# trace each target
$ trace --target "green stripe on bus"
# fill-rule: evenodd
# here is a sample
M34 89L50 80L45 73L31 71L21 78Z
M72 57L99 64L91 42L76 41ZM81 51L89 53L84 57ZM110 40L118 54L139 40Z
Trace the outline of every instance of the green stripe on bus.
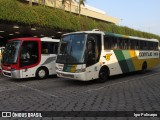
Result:
M110 36L114 37L112 36L117 37L122 37L122 35L121 34L117 34L108 32L104 32L105 34L105 35Z
M124 50L122 51L128 66L129 70L129 72L135 71L135 69L132 59L128 50Z
M129 72L128 64L127 63L123 54L122 50L114 50L114 52L115 54L119 64L123 73L125 73Z

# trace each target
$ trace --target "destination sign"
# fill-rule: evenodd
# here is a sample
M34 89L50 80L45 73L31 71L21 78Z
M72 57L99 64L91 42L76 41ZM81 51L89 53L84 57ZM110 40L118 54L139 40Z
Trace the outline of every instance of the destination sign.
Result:
M138 59L146 59L155 58L159 58L159 52L157 51L136 51L136 55L138 56Z

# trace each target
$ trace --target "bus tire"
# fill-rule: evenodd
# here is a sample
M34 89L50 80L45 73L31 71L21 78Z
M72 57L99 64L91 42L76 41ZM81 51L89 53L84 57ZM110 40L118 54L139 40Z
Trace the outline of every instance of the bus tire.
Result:
M145 61L142 65L142 69L141 72L142 74L146 73L147 69L147 63Z
M109 77L109 71L108 67L102 67L99 72L99 77L98 81L102 83L107 81Z
M39 68L38 68L36 72L36 78L40 79L44 79L47 78L48 74L49 75L47 68L43 67Z

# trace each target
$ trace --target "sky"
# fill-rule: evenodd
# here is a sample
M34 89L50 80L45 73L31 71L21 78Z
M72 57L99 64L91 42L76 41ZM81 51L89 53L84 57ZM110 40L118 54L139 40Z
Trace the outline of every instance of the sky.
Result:
M86 0L86 4L93 7L97 8L104 11L107 15L120 19L120 21L119 25L124 26L125 26L138 30L151 33L156 34L160 36L160 0Z

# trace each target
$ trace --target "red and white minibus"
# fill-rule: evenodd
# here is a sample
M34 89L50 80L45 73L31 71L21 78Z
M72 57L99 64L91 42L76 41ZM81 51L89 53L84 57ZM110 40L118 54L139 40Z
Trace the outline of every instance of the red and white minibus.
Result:
M15 78L23 78L36 77L41 79L45 78L49 75L56 74L55 65L55 59L56 61L58 47L59 41L58 39L46 38L14 38L16 39L12 39L7 42L5 49L3 53L2 62L1 60L2 67L2 71L4 76Z

